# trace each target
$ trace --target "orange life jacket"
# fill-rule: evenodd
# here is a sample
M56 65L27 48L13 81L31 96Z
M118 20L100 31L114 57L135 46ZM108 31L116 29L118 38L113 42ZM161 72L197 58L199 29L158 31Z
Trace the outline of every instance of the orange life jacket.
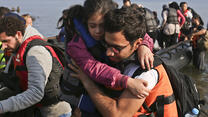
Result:
M178 117L178 115L176 103L174 96L172 87L167 74L164 67L163 68L162 64L157 65L154 69L158 71L158 75L159 77L158 82L146 98L144 103L138 110L134 115L133 117L141 117L139 116L145 117L145 115L148 115L153 114L157 116L155 117ZM119 97L122 92L122 90L119 91L118 89L105 89L104 91L106 94L107 95L116 99ZM145 71L143 69L139 70L139 69L133 72L135 73L130 77L134 77L141 74L141 73ZM157 107L155 106L156 104L157 106ZM156 109L157 108L159 109Z
M158 73L159 79L157 84L156 85L151 91L149 94L150 95L146 97L145 102L143 105L133 117L137 117L141 115L148 115L152 114L156 115L158 117L178 117L177 110L176 102L173 95L173 90L167 74L164 68L161 63L161 65L160 65L154 68L158 71ZM155 113L153 110L153 113L152 112L148 112L149 110L148 111L147 107L149 108L151 109L151 106L155 104L158 105L158 111L157 109ZM146 107L144 106L148 106Z

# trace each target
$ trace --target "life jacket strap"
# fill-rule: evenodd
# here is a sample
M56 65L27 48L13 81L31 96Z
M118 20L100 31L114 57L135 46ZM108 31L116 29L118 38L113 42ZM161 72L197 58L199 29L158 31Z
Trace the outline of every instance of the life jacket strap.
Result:
M147 106L146 102L142 103L144 104L142 105L145 110L147 110L147 113L151 113L151 114L147 116L146 114L146 117L155 117L152 115L154 111L155 113L156 111L157 116L160 117L164 117L164 105L173 103L175 101L175 97L173 93L171 96L165 97L163 96L165 95L158 96L155 102L149 107ZM143 116L138 116L140 117L144 116L142 115Z

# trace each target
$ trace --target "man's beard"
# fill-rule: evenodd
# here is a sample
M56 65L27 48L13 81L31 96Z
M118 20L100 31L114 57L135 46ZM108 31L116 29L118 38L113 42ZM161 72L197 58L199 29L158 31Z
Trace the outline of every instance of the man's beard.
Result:
M15 38L16 42L16 44L14 48L12 49L7 50L10 51L13 53L16 53L18 50L21 44L18 40L19 39Z

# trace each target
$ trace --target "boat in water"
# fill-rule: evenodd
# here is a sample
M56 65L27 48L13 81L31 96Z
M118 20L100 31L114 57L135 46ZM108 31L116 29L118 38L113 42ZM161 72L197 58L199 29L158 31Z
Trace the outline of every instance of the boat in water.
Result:
M163 61L167 64L170 65L179 70L187 65L191 62L192 58L192 47L190 43L190 41L184 41L180 42L167 48L163 49L160 50L155 53L155 54L160 56Z

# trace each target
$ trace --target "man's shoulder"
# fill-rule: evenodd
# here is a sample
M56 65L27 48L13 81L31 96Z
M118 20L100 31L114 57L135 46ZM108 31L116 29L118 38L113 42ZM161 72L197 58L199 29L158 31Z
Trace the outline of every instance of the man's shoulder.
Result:
M135 63L137 62L131 62L127 64L124 69L123 74L129 76L133 76L133 75L137 69L140 69L142 67L139 65Z
M32 56L33 55L34 56L39 55L43 55L43 59L45 55L46 57L48 54L46 53L51 53L46 49L47 48L41 45L36 45L32 47L28 50L27 55L28 56Z

